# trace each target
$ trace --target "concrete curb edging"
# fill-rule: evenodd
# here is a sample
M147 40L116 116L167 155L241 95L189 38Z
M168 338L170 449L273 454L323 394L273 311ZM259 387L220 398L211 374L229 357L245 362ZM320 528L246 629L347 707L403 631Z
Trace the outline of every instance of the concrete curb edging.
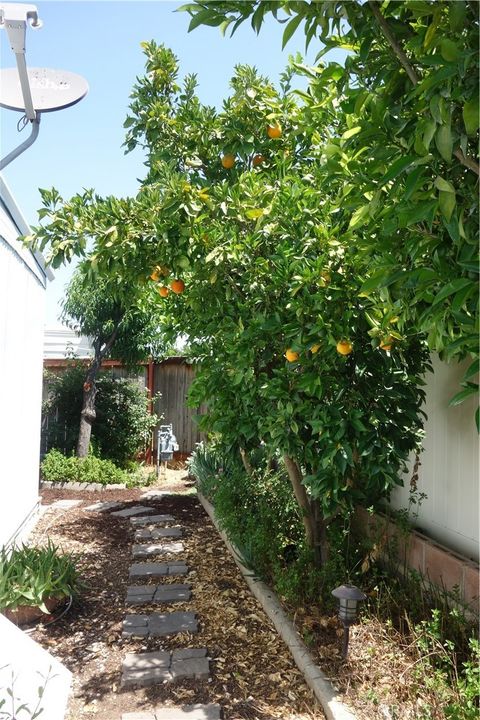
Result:
M226 535L219 527L215 514L213 506L201 493L197 492L199 500L219 533L237 565L250 589L262 606L265 612L274 625L277 631L289 649L299 669L303 674L307 683L322 706L327 720L356 720L355 716L339 699L330 681L316 664L295 628L292 622L283 609L275 594L265 583L252 577L240 561L240 553L228 539Z

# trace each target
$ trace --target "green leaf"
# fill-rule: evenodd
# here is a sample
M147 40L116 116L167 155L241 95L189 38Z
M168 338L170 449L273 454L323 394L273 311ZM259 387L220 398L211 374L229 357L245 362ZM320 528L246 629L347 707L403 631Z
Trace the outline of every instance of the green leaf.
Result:
M245 212L246 217L250 219L257 219L263 215L264 214L264 210L260 208L255 208L251 209L247 209Z
M479 117L479 95L473 98L465 103L462 111L463 119L467 134L470 136L474 135L478 129L480 124Z
M448 4L449 10L449 18L450 28L452 32L460 32L464 29L466 16L466 3L462 0L454 0Z
M442 214L446 219L449 223L456 204L456 198L455 194L450 191L446 192L441 190L439 193L439 207Z
M435 180L434 185L440 190L448 193L452 193L455 194L455 189L451 183L442 178L443 177L438 176Z
M449 406L453 407L459 405L465 401L469 397L478 393L478 385L472 383L469 386L458 393L449 401Z
M446 298L451 295L457 292L471 283L472 281L467 278L458 278L449 283L436 295L434 300L431 307L433 307L440 303Z
M357 210L353 214L350 221L349 225L349 229L354 229L359 227L364 224L367 220L369 216L370 204L357 208Z
M456 44L451 40L447 38L443 38L440 44L440 51L443 58L448 62L454 62L458 60L461 54Z
M385 174L380 181L380 187L386 183L395 178L405 170L413 163L417 160L417 155L407 155L409 156L402 157L396 160L391 166L389 170Z
M282 42L282 51L298 27L300 23L304 18L300 13L291 19L286 26L283 33Z
M341 139L345 140L348 139L361 132L362 128L361 126L355 126L355 127L349 129L349 130L345 131L341 137Z
M464 380L468 380L469 378L474 376L479 373L479 359L477 358L471 363L469 367L466 371L464 375Z
M371 292L371 291L383 286L385 281L387 277L387 273L384 271L379 271L373 275L368 279L364 282L360 290L360 296L368 296Z
M451 161L453 145L453 143L450 125L441 125L438 129L435 136L435 142L438 150L443 159L449 162Z

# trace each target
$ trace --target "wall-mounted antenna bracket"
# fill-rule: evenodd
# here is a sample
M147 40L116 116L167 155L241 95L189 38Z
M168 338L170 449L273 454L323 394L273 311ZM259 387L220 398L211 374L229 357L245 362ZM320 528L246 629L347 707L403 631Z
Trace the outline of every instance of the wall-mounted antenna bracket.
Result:
M25 113L26 120L32 122L32 130L29 138L0 161L0 172L32 144L38 136L41 113L65 108L74 104L84 97L88 91L88 85L82 77L69 72L39 68L27 69L25 56L26 48L26 33L27 23L34 28L40 28L42 24L38 17L36 5L17 3L0 3L0 27L7 31L11 47L16 59L17 69L5 69L0 71L0 106Z

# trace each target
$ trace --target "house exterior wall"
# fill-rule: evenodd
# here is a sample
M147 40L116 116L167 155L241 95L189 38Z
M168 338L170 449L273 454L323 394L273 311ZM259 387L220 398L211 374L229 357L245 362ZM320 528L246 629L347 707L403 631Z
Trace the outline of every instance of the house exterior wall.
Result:
M478 562L479 556L479 439L474 420L476 401L475 396L456 407L448 407L449 400L460 390L459 384L469 363L446 364L436 356L432 358L434 371L427 376L425 411L428 417L425 427L424 449L420 457L418 492L427 494L427 498L421 503L419 513L415 523L421 531L438 542L463 555ZM394 509L408 508L410 483L413 466L413 460L409 472L404 479L405 487L396 489L392 495L391 504Z
M17 238L20 234L29 234L29 229L17 208L3 181L0 181L0 374L2 385L0 394L2 407L0 419L0 546L11 541L38 505L38 468L40 433L42 377L43 320L46 278L40 259L24 248Z

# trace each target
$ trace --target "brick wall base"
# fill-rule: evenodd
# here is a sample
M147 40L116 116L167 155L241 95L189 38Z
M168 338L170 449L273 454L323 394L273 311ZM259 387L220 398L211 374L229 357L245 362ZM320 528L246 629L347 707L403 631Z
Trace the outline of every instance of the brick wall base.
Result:
M480 577L479 565L457 553L452 551L415 530L404 530L390 518L380 513L371 514L359 507L356 514L357 521L376 545L379 556L389 557L395 551L399 565L418 572L428 581L442 589L455 594L476 613L479 613Z

